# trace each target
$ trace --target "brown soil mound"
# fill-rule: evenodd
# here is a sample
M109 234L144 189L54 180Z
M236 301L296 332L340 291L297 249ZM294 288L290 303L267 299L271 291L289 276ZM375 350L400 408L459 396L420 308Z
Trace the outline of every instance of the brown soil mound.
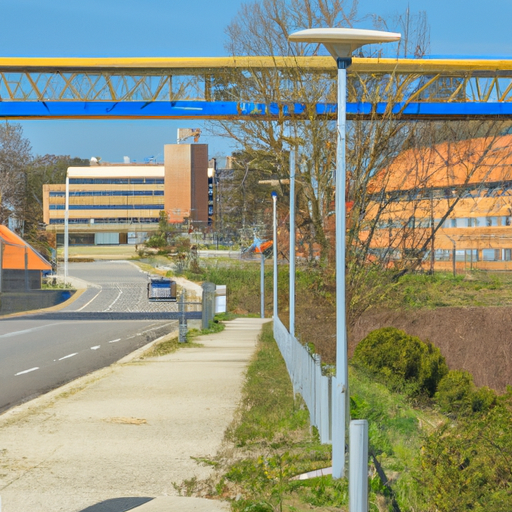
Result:
M401 329L424 340L428 339L440 349L446 360L450 369L466 370L472 373L476 386L488 386L499 392L504 392L507 385L512 385L512 307L475 308L440 308L432 310L382 311L368 311L357 322L352 333L349 353L352 354L356 344L374 329L391 326Z

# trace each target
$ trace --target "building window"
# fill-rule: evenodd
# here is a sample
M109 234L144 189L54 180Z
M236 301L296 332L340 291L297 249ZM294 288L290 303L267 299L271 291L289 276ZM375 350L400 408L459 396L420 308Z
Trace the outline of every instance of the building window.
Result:
M418 221L417 219L417 224L416 224L418 228L427 228L431 227L431 224L430 219L419 219Z
M481 226L492 227L498 226L498 217L482 217L478 218L480 227Z
M451 252L453 251L442 249L437 249L439 250L435 250L435 260L438 261L449 261L451 258Z
M105 185L110 185L145 184L164 184L164 178L70 178L69 181L70 184L82 184Z
M483 249L482 252L482 257L483 261L499 261L500 259L500 252L502 252L498 249Z
M165 191L161 190L151 190L147 191L131 190L114 191L110 190L110 191L69 191L69 197L92 197L115 196L163 196ZM65 192L51 191L50 193L50 197L65 197Z
M390 247L386 248L375 248L369 249L369 254L373 255L381 260L400 260L401 256L399 251Z
M512 261L512 249L503 249L502 252L502 260L505 261Z
M512 217L510 216L505 216L501 217L501 225L504 226L511 226L512 222Z
M81 205L71 204L69 206L69 210L163 210L164 206L163 204L155 204L151 205L143 204L133 204L111 205L107 204L91 205ZM53 204L48 208L51 210L65 210L65 205L61 204Z
M125 217L121 218L103 218L85 219L81 219L69 218L69 224L113 224L158 224L160 218L138 218L140 217L128 218ZM50 219L50 224L64 224L64 219Z
M476 249L469 249L465 250L465 261L468 262L474 262L478 261L478 250Z
M461 262L467 261L466 260L466 251L464 250L456 250L455 253L455 257L456 261Z

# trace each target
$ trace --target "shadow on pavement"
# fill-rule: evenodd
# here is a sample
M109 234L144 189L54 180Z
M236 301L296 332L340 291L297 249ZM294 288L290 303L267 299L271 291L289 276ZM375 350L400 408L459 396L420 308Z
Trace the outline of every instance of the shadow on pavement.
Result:
M121 498L111 499L104 501L92 506L88 507L79 512L126 512L131 510L148 502L153 500L155 498L139 497L131 498Z

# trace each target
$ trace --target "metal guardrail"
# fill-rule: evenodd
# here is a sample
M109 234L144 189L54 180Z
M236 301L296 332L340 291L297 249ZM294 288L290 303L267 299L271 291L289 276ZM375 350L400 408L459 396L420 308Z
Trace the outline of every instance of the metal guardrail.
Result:
M284 360L293 385L294 393L302 395L310 414L310 423L318 429L321 443L328 444L332 442L332 377L322 374L321 359L318 354L313 354L294 337L289 332L278 317L274 317L274 336Z

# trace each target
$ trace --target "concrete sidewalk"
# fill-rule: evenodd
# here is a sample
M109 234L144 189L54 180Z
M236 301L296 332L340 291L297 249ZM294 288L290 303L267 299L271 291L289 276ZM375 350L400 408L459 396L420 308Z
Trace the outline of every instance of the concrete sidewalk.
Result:
M203 347L184 347L172 354L158 358L142 359L140 351L112 366L80 379L33 401L11 410L0 416L0 486L1 512L124 512L130 510L141 512L192 511L196 512L229 511L229 504L218 501L179 497L175 485L192 478L204 479L211 473L211 468L197 463L193 458L207 458L216 454L239 401L247 363L253 355L262 324L269 320L253 319L238 319L227 323L224 332L196 338Z

